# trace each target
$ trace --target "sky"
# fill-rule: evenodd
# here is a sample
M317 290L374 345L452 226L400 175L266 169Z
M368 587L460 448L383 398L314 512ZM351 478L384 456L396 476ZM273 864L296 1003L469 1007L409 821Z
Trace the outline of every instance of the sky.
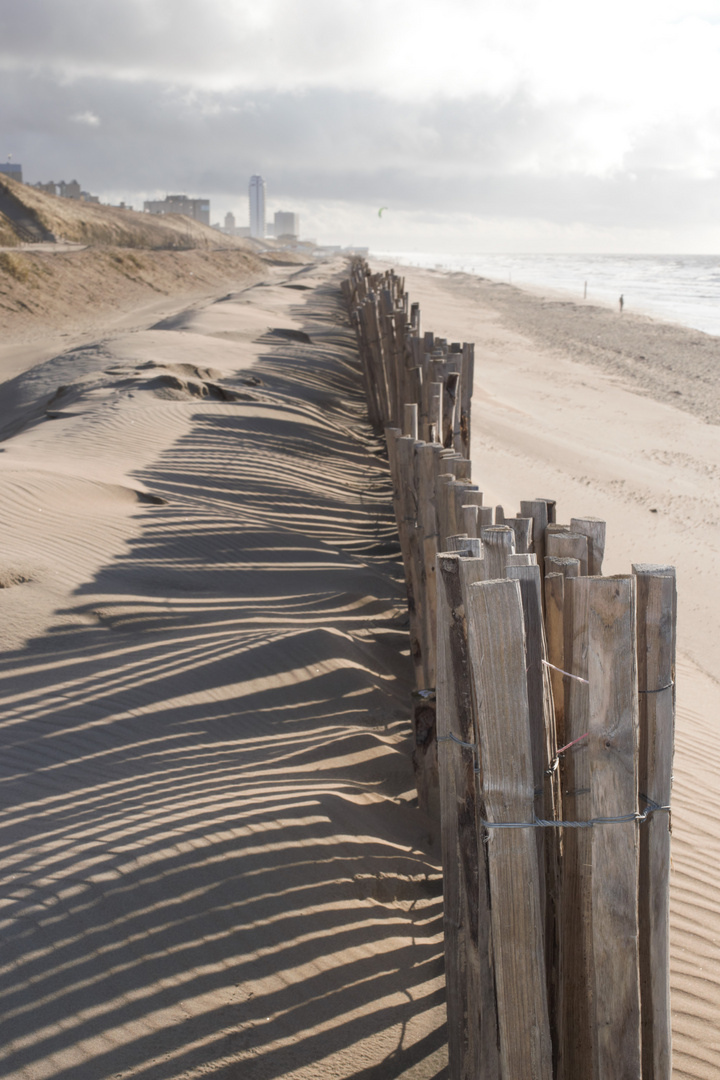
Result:
M260 173L266 180L268 209L299 211L302 235L327 243L368 245L375 251L720 253L720 0L463 0L123 0L0 0L0 159L21 162L26 182L75 179L104 201L134 204L171 193L210 197L213 222L230 210L246 224L249 175Z

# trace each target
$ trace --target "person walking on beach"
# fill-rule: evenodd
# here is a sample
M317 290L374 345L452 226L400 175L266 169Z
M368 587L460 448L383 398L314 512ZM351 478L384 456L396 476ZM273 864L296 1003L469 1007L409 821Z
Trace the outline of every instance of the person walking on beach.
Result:
M623 313L624 301L624 297L621 293L621 295L619 299L619 311L621 315Z

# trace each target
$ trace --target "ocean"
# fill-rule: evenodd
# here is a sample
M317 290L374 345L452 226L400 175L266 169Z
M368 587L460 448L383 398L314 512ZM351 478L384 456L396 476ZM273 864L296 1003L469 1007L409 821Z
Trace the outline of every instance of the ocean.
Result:
M396 261L398 264L450 271L460 271L514 284L561 290L582 301L587 283L587 301L617 304L622 294L626 311L634 311L656 318L677 323L715 335L720 335L720 256L666 255L456 255L424 252L372 251L373 257Z

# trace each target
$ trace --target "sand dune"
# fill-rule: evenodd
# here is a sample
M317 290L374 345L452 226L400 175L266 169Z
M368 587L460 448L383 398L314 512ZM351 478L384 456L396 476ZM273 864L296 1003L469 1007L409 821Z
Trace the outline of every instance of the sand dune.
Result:
M407 740L408 661L401 585L385 469L364 420L353 343L325 269L283 282L280 276L137 333L114 336L62 355L16 378L6 398L0 477L3 507L0 607L4 802L0 830L3 864L2 1074L12 1078L190 1077L429 1077L441 1075L445 1059L439 875L427 847L427 825L414 808Z

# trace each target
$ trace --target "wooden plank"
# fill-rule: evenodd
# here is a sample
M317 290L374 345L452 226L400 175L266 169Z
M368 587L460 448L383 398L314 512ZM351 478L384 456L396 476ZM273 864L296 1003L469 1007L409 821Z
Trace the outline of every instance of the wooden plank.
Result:
M516 1080L552 1080L552 1059L545 978L543 930L539 890L539 869L534 828L489 828L487 843L491 904L492 939L497 997L501 1077ZM533 822L534 789L525 668L524 624L520 588L517 581L486 581L468 588L467 605L469 648L478 713L478 728L482 774L481 794L487 823Z
M572 532L586 535L588 543L588 575L593 576L601 576L606 540L606 521L595 517L584 517L580 518L572 517L570 523L570 528Z
M637 629L639 708L639 766L638 779L641 812L650 805L670 806L675 718L676 584L674 567L638 564L633 566L637 589ZM669 813L655 812L640 828L639 936L642 1033L642 1080L670 1080L672 1064L669 964L669 893L671 832Z
M506 577L519 582L520 586L525 625L526 671L535 796L536 800L535 809L538 817L551 820L555 815L556 804L554 778L548 777L548 770L554 758L557 746L551 685L547 665L547 647L542 612L540 571L538 565L506 565Z
M595 1068L594 989L592 966L591 919L591 891L588 878L591 861L590 829L564 829L562 837L563 853L561 877L560 921L560 976L558 1010L558 1080L597 1080ZM588 588L574 592L571 588L577 580L586 583L591 579L579 578L564 580L564 668L572 677L564 680L564 724L563 745L573 743L562 756L560 764L564 819L577 821L590 819L590 771L586 736L589 728L588 659Z
M525 627L526 672L536 816L543 820L555 820L562 817L558 771L553 766L558 745L555 726L555 717L542 606L540 569L537 565L507 565L507 577L518 581L520 585ZM540 873L541 905L543 911L548 998L551 1029L555 1028L558 979L558 928L560 837L555 829L535 829Z
M565 736L564 711L564 677L562 673L565 669L563 618L564 614L564 575L554 572L545 576L544 582L545 604L545 622L548 656L548 662L553 666L549 670L554 702L556 734L558 746L563 746L568 741Z
M450 1078L464 1080L477 1077L498 1080L497 1020L487 926L485 853L479 850L475 800L476 733L459 558L458 554L438 554L436 579L438 583L438 654L437 717L443 872L444 916ZM479 912L481 897L485 898L485 911Z

